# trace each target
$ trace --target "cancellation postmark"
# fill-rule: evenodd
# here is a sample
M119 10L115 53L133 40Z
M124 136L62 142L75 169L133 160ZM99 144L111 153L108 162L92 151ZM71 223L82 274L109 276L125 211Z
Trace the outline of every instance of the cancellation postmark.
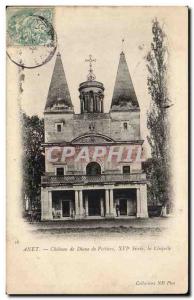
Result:
M51 7L38 8L28 7L21 8L19 7L8 7L7 18L7 54L11 61L17 65L26 68L35 68L43 65L49 61L53 56L56 50L57 46L57 37L54 28L53 24L54 16L54 9Z

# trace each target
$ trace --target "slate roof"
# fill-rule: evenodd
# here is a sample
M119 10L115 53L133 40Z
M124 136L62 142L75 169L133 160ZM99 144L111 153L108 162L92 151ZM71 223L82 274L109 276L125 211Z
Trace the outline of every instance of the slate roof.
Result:
M72 104L69 90L62 62L60 53L57 54L57 55L55 64L53 72L49 89L46 103L45 110L51 110L53 106L58 105L60 109L73 109L73 105Z
M120 57L117 73L114 89L113 94L111 106L111 111L125 111L130 109L139 108L139 106L138 102L134 88L132 81L127 64L124 52L121 52Z

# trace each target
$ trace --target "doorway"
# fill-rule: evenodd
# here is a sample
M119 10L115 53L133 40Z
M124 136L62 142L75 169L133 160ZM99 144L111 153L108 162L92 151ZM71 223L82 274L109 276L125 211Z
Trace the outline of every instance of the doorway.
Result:
M70 201L69 200L66 200L62 201L62 217L70 217Z
M119 205L120 211L120 215L127 215L127 199L120 199L119 203L120 201Z
M100 175L101 173L101 168L99 164L95 162L91 162L87 165L86 170L86 175Z
M100 197L100 193L96 192L91 192L91 190L88 194L88 215L91 216L101 216L101 208Z

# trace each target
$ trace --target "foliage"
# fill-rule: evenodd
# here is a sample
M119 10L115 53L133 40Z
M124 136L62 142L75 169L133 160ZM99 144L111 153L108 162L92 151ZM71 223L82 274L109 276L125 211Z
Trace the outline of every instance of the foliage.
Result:
M149 72L147 81L148 91L151 96L151 100L150 109L147 115L147 126L150 133L147 138L151 148L152 161L150 171L150 196L156 204L161 204L165 205L169 203L170 195L170 177L169 132L168 110L170 107L170 99L168 98L167 81L167 62L168 54L166 42L166 36L158 21L154 19L152 27L153 40L151 44L151 49L147 56L147 68Z
M29 199L29 209L36 209L40 208L40 195L41 175L43 175L44 169L44 161L43 150L41 145L44 140L44 123L43 119L39 119L39 117L35 115L31 117L23 113L22 117L23 131L23 161L22 159L23 165L23 193L24 199Z

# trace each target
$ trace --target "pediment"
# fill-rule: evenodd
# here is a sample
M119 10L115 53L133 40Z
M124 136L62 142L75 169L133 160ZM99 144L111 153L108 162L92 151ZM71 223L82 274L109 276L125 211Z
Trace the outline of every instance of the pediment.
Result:
M81 136L75 138L71 143L74 144L103 144L112 143L115 141L110 138L106 136L102 135L94 134L89 134Z

